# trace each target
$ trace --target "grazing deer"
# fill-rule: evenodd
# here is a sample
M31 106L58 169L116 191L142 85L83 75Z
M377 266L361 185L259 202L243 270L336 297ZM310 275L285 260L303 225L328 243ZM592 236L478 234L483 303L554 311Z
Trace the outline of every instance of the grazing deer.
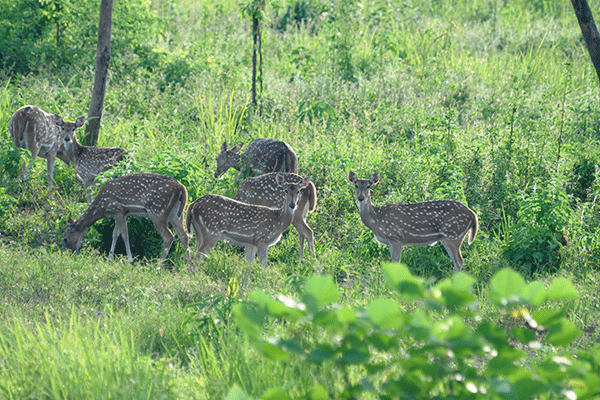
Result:
M246 203L276 208L280 207L282 203L286 201L284 188L277 183L277 175L279 174L283 176L286 182L299 184L304 180L301 176L291 173L278 173L274 172L256 177L251 177L244 180L238 189L234 199ZM308 182L307 186L300 190L298 201L293 217L292 224L297 230L299 235L300 251L300 259L303 259L305 239L308 243L309 253L314 258L314 235L313 231L306 223L305 219L308 213L314 211L316 204L316 188L312 182Z
M127 225L127 215L133 215L149 218L153 223L165 243L160 258L165 260L174 239L173 235L168 227L168 221L172 224L183 245L187 259L188 236L183 226L183 214L188 198L188 194L185 186L175 179L164 175L142 173L122 176L112 179L105 183L85 213L75 223L69 217L65 238L66 247L76 252L79 250L84 235L93 223L102 218L112 219L116 221L113 233L112 243L108 258L113 258L118 235L121 235L125 243L128 260L131 262L133 258L131 253Z
M16 147L30 150L31 156L27 166L23 162L21 178L24 181L28 179L28 173L37 157L41 157L47 159L47 174L49 189L52 192L52 180L55 161L57 157L68 164L69 162L64 153L64 136L83 126L85 118L80 116L75 122L65 122L60 116L53 114L48 114L36 106L27 105L16 111L9 123L9 131Z
M478 219L476 214L464 204L454 200L439 200L408 204L389 204L382 206L374 206L371 201L370 188L379 182L379 175L376 171L368 180L358 179L356 174L350 170L348 177L351 182L355 184L357 196L359 203L359 213L364 224L373 231L376 240L390 248L392 262L400 262L402 247L414 245L432 245L440 241L453 261L456 273L460 271L464 262L460 249L465 237L469 234L468 244L472 243L477 233L478 227Z
M275 180L285 193L285 199L280 203L280 208L272 208L244 203L233 199L217 195L206 195L192 203L188 209L186 219L186 227L190 233L192 226L196 239L196 259L202 255L207 256L216 243L221 240L225 239L234 244L240 245L245 247L247 262L252 266L258 251L258 256L263 265L267 266L267 256L268 248L278 242L282 234L290 225L294 217L294 211L301 190L309 184L311 177L306 177L299 183L287 182L282 174L277 174Z
M267 138L262 138L255 140L248 145L243 153L240 153L243 143L228 149L227 142L224 142L221 147L220 154L216 157L217 167L214 177L218 177L224 173L230 168L240 171L236 180L238 182L249 176L254 176L274 172L283 172L298 173L298 162L296 154L288 144L280 140Z
M87 202L91 203L92 190L88 191L88 188L93 185L96 178L99 174L112 168L120 161L124 160L125 150L119 147L106 147L86 146L82 145L78 142L74 131L67 133L64 138L64 145L66 158L74 164L75 170L78 178L83 184Z

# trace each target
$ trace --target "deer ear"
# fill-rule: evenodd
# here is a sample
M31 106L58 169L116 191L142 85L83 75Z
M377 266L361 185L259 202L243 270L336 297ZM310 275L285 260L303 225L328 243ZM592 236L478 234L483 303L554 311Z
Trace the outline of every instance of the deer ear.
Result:
M223 142L222 147L221 145L221 150L219 151L223 152L227 151L228 147L227 146L227 142Z
M378 183L380 178L379 174L380 173L376 172L371 176L370 181L371 185L374 185Z
M84 116L80 116L76 121L75 123L76 127L80 127L84 125L85 119L85 117Z
M56 125L63 127L62 126L64 125L64 121L62 117L61 119L60 117L55 121Z
M355 183L357 179L357 175L352 171L349 171L348 177L349 181L350 181L354 183Z
M280 187L284 187L285 183L285 182L284 178L282 174L278 173L276 176L276 182Z
M74 223L73 219L69 217L67 221L67 227L70 228L74 225Z
M301 185L300 189L304 188L308 186L310 182L310 176L308 176L304 178L301 184Z
M241 149L244 144L245 143L241 143L237 145L230 149L231 152L238 153Z

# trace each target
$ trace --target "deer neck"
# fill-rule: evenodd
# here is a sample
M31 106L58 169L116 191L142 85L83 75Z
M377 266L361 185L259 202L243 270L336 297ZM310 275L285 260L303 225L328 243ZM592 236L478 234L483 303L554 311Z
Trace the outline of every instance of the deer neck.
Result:
M65 150L68 160L74 164L76 164L77 161L80 157L83 152L86 148L86 146L81 145L77 140L76 136L74 134L71 143L67 146L69 147L65 146Z
M289 207L289 201L286 200L283 205L281 209L278 210L280 218L277 219L282 222L281 223L281 224L284 228L284 230L290 225L293 219L295 211L295 208L293 209Z
M370 226L375 223L376 217L375 213L375 209L371 201L370 193L365 194L363 201L358 202L359 213L364 224L370 227Z
M241 167L244 160L243 161L242 156L236 153L235 153L231 155L230 166L236 170L239 171L241 170Z
M92 203L82 216L75 222L75 226L76 230L81 231L85 231L98 220L104 217L104 213L102 212L101 208Z

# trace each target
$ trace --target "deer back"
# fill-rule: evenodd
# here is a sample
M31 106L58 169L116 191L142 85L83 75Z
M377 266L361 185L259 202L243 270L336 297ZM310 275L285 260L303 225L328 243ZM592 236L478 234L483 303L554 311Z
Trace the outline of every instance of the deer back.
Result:
M274 172L255 177L251 177L244 180L240 186L234 198L242 202L270 207L280 207L285 200L285 192L283 188L277 184L276 177L278 173ZM316 203L316 189L313 183L309 181L308 185L300 190L297 206L296 213L304 216L309 212L315 211ZM280 173L284 178L286 182L291 182L299 184L303 181L302 177L293 173Z
M477 226L477 215L465 205L455 200L435 200L425 202L406 204L390 204L374 207L374 216L375 224L379 230L394 232L399 232L407 238L421 238L425 241L436 241L445 238L452 241L462 239L470 229ZM469 244L476 233L472 233Z
M280 140L268 138L260 138L250 143L243 154L241 159L242 169L253 174L265 174L271 172L283 172L298 173L298 163L296 154L288 144Z
M117 213L122 213L143 216L150 214L159 217L173 214L177 216L182 216L189 195L185 186L175 179L166 175L142 173L120 176L107 181L99 191L88 210L98 210L105 218Z

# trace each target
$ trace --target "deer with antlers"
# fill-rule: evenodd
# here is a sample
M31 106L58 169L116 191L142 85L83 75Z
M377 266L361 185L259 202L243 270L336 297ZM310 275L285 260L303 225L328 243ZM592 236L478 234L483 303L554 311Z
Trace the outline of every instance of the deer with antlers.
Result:
M77 139L74 131L65 133L64 140L65 155L68 160L74 164L75 170L78 178L83 184L87 202L91 204L92 190L88 190L95 182L96 177L101 173L113 168L116 164L124 159L125 155L125 149L118 147L108 147L86 146L80 144Z
M280 173L274 172L255 177L250 177L245 179L238 189L234 199L246 203L276 208L280 207L282 203L286 201L286 194L283 187L277 183L277 174L282 175L286 182L299 184L304 180L301 176L291 173ZM312 182L308 182L306 186L300 190L296 208L295 209L292 224L298 232L300 249L300 259L303 259L305 239L308 244L309 252L313 258L315 254L314 249L314 232L306 223L306 217L309 212L313 212L316 206L316 188Z
M283 172L298 173L298 162L296 154L288 144L280 140L268 138L263 138L255 140L248 145L243 153L239 153L244 143L236 145L232 148L228 148L227 141L223 143L219 154L216 159L217 167L214 177L218 177L224 173L230 168L234 168L240 172L235 180L240 183L244 178L274 172Z
M248 204L222 196L209 194L193 202L188 209L186 219L186 226L189 232L193 229L196 240L196 258L207 256L217 242L224 239L234 244L240 245L245 247L247 262L252 265L257 254L262 264L266 267L268 248L279 241L283 232L290 226L294 217L294 212L301 190L309 184L310 177L303 178L300 183L293 182L287 182L282 174L277 174L275 178L277 185L281 187L285 194L284 200L280 202L279 208L271 208L259 205Z
M55 114L48 114L36 106L28 105L16 111L11 118L9 124L9 131L16 147L30 150L31 156L27 167L23 162L21 178L24 181L28 179L28 173L37 157L41 157L47 159L47 174L49 189L51 192L53 187L52 181L55 162L57 157L68 164L70 162L65 155L64 142L64 137L68 134L72 134L78 128L82 127L85 119L83 116L78 118L75 122L66 122L59 116Z
M164 175L143 173L121 176L110 180L104 184L91 204L84 214L75 222L69 218L64 241L67 248L75 252L79 250L84 235L93 223L102 218L112 219L116 222L113 233L111 249L107 258L113 258L117 240L120 234L125 244L128 260L133 260L130 248L127 224L127 215L134 215L149 218L153 223L165 243L160 258L165 259L175 238L167 225L171 223L181 241L187 256L188 244L188 236L183 225L183 214L188 198L187 188L175 179Z
M356 174L350 170L348 177L350 182L354 183L359 204L359 213L362 221L374 234L377 241L390 247L392 262L400 262L402 247L414 245L432 245L439 241L444 247L454 264L455 272L460 272L464 262L460 249L465 237L469 235L468 244L472 243L477 233L478 227L478 219L476 214L464 204L454 200L439 200L408 204L389 204L381 206L374 206L371 201L370 189L379 182L379 173L375 172L369 179L358 179Z

